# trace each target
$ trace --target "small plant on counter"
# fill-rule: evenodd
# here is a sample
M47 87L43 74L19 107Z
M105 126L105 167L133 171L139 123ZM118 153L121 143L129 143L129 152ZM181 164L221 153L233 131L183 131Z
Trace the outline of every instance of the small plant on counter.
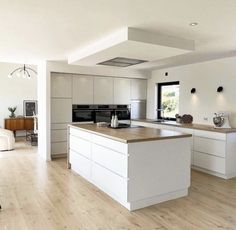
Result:
M8 116L11 118L15 118L16 117L15 112L17 108L18 107L8 107L8 110L12 113Z

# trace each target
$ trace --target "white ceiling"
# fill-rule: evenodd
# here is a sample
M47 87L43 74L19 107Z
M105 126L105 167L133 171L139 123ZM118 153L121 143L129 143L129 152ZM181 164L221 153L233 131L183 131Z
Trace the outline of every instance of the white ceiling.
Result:
M236 44L235 40L236 34L235 24L236 18L236 0L180 0L176 1L170 0L42 0L38 1L32 0L0 0L0 61L21 62L25 62L34 63L40 60L67 60L70 55L77 50L95 42L105 36L123 27L132 27L156 33L187 39L195 41L195 51L190 53L164 59L154 62L148 67L153 69L185 64L218 58L236 56ZM199 26L193 27L189 26L189 22L198 22Z
M86 66L96 66L96 64L113 59L118 57L122 57L134 59L139 60L145 60L146 62L136 65L130 66L129 68L141 69L148 68L151 64L157 60L164 59L175 56L194 51L194 41L191 40L181 39L174 37L159 35L155 33L151 33L143 30L132 28L124 28L90 45L78 50L73 54L69 56L68 61L70 64L74 64Z

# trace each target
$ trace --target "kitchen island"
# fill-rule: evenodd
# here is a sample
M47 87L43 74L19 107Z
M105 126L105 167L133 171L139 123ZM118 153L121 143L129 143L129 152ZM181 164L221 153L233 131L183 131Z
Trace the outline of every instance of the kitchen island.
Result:
M84 125L70 125L68 128L69 143L68 148L68 166L77 173L109 195L129 210L134 210L145 207L165 201L182 197L187 195L190 184L190 159L191 155L190 140L191 135L173 131L164 130L142 127L134 127L119 129L113 129L106 127L98 127L94 124L88 124Z

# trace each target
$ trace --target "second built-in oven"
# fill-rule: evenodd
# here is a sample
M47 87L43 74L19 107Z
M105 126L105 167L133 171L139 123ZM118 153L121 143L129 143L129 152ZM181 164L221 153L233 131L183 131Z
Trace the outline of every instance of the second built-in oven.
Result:
M94 122L94 106L92 105L73 105L72 108L72 121L75 122Z
M115 105L114 111L118 118L118 120L123 121L129 121L131 116L130 107L130 105Z
M109 105L97 105L95 109L95 114L94 119L95 117L94 121L95 123L100 122L110 122L114 111L113 108L113 106Z

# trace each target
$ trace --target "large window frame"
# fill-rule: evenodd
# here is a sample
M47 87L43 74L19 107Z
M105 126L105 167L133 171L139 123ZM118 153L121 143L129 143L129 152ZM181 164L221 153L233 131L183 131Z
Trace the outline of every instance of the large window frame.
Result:
M162 111L158 110L159 109L161 109L161 105L162 93L162 87L164 86L179 85L180 85L180 82L178 81L172 81L174 82L169 82L157 83L157 91L158 89L157 95L157 118L163 120L163 119L168 120L176 121L176 118L168 117L162 117Z

